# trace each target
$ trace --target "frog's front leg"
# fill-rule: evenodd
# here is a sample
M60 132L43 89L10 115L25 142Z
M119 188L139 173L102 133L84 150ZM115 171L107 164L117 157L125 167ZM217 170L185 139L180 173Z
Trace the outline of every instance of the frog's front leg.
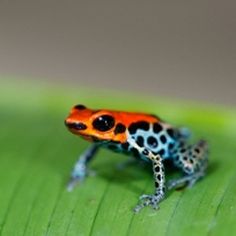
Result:
M76 184L84 180L84 179L88 173L88 168L87 166L88 164L95 155L98 150L98 145L94 144L92 144L79 158L74 167L72 171L70 180L67 186L67 190L70 191L72 191Z
M165 178L164 167L161 156L159 155L155 155L150 151L149 151L146 149L144 149L143 154L145 154L146 157L152 161L154 178L155 184L155 190L154 194L150 195L146 195L146 194L140 196L141 203L137 205L134 209L135 212L139 212L140 210L146 206L150 205L154 209L158 209L160 201L164 198L165 194Z
M181 187L187 183L188 187L192 187L196 182L197 181L205 175L205 172L207 168L208 160L208 146L206 142L207 141L201 140L199 142L194 145L187 145L187 143L183 143L179 145L179 146L176 150L173 156L174 162L175 165L181 169L185 174L186 175L178 179L172 180L167 184L169 190L174 188Z
M154 194L146 195L148 194L141 195L139 199L140 199L140 203L134 208L134 212L137 213L143 208L146 206L150 206L154 209L158 209L160 201L164 198L166 189L165 184L165 178L164 167L161 156L159 154L155 154L151 151L146 148L141 147L137 144L132 142L132 146L138 150L141 154L152 162L153 169L153 173L155 184L155 189Z

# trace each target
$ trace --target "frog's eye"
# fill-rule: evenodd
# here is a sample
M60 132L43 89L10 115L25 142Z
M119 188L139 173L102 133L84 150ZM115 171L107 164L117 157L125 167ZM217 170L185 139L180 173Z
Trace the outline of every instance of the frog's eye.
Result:
M103 131L104 132L109 130L114 127L115 123L115 121L113 117L109 115L103 115L99 117L94 120L93 123L92 122L94 128L99 131Z

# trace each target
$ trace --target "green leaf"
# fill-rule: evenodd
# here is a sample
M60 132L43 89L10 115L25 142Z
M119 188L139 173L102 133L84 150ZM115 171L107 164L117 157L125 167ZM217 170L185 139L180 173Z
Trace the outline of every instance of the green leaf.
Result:
M236 144L236 111L232 109L170 100L154 97L144 97L104 90L95 91L88 88L74 88L21 81L5 82L2 79L0 91L1 123L0 176L0 235L6 236L37 235L162 235L234 235L236 231ZM107 108L154 113L174 124L191 128L194 135L192 142L203 137L210 142L210 160L208 173L204 179L196 184L193 188L169 192L167 197L160 205L160 211L155 211L150 208L145 208L138 214L134 214L132 210L142 193L153 193L153 180L151 171L138 165L133 165L121 170L117 169L118 164L124 162L128 157L103 150L98 154L91 166L98 174L94 177L90 177L72 192L66 192L66 185L70 172L77 157L89 144L68 132L64 126L63 122L73 104L81 103L94 108ZM170 171L167 178L171 178L177 174Z

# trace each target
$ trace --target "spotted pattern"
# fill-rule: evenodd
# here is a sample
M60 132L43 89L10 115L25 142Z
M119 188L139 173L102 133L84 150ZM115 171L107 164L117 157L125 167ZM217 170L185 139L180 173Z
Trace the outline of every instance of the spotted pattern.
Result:
M206 168L207 162L206 164L207 157L206 159L207 151L207 146L205 141L200 141L194 145L188 145L185 143L180 143L173 154L174 164L183 170L183 172L187 173L188 174L192 174Z
M136 206L135 211L137 212L145 206L149 205L156 207L163 197L164 197L166 189L165 181L164 166L162 162L164 159L171 158L173 161L175 166L179 167L187 176L176 179L167 184L167 188L171 189L182 184L187 184L192 185L200 178L204 175L205 170L207 167L207 149L205 141L200 141L194 145L188 145L179 135L177 130L164 123L158 123L150 124L146 122L137 122L130 125L125 131L128 136L126 143L111 143L106 147L116 152L122 152L152 163L153 167L155 190L155 194L151 195L143 195L141 203Z
M149 147L147 148L153 152L153 153L161 155L162 159L169 158L171 155L171 151L175 146L178 141L179 140L175 139L174 132L173 128L170 127L163 123L146 124L139 122L137 123L131 124L131 129L129 126L129 132L130 130L133 132L130 132L127 143L133 140L141 147Z
M134 134L138 131L136 130L141 130L148 131L149 129L149 123L145 121L138 121L140 122L135 122L130 125L128 129L129 129L129 133L132 134Z
M148 122L140 121L131 124L127 129L123 128L122 124L117 124L114 133L127 132L128 136L127 142L123 143L114 143L107 145L105 144L106 147L116 152L122 152L133 155L133 156L142 158L142 159L147 161L146 154L145 156L146 151L145 150L141 152L134 147L131 143L134 142L140 147L146 147L156 155L161 155L162 159L171 158L173 149L178 145L178 141L173 134L175 133L174 129L167 125L163 123L159 123L149 124Z

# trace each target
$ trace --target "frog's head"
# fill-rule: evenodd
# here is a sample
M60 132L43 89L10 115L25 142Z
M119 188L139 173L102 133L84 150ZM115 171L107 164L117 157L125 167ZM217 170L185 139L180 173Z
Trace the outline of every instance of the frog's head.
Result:
M75 105L71 110L70 115L65 119L65 124L71 132L82 137L87 140L92 141L104 141L123 142L126 140L126 136L125 132L127 128L119 122L119 117L117 117L118 113L116 112L105 110L93 110L89 109L82 105Z

